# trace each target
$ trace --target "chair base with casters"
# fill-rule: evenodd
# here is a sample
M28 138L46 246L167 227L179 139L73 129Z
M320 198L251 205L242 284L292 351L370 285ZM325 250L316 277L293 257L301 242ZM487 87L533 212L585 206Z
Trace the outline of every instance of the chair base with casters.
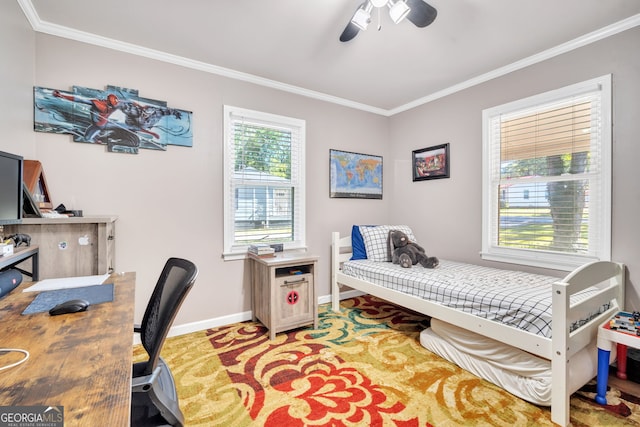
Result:
M198 273L197 267L189 261L178 258L170 258L166 263L148 304L141 325L134 326L134 332L140 334L142 344L149 357L147 361L134 363L132 373L131 427L169 426L184 427L184 416L180 410L175 382L169 367L159 354L178 310L194 283Z

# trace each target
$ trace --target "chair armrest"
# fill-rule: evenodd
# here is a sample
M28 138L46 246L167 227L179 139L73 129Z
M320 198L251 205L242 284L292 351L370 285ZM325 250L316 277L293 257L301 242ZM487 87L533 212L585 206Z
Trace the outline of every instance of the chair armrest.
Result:
M160 374L161 369L162 368L158 367L149 375L138 377L132 377L132 392L137 393L146 393L153 385L153 384L157 382L157 379Z

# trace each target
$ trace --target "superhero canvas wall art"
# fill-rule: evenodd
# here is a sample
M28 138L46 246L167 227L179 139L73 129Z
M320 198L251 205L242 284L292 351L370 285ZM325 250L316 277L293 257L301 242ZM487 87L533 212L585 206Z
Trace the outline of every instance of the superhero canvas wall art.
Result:
M139 97L137 90L109 86L103 90L74 86L72 92L34 86L34 130L40 132L70 134L76 142L106 145L108 151L137 154L140 148L145 149L166 150L168 145L174 145L190 147L193 145L192 123L192 112L168 107L166 102Z

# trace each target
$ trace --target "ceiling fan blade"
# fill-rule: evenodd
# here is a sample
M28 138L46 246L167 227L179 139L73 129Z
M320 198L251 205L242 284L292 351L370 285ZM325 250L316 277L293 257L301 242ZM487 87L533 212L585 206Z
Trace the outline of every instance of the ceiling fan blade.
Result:
M357 25L354 24L354 19L358 13L358 12L362 12L362 8L366 13L370 13L373 6L369 0L365 0L362 4L360 4L354 13L344 30L340 37L340 42L347 42L353 39L359 33L360 29Z
M359 30L359 28L350 21L349 22L340 36L340 41L343 42L347 42L353 39L358 34Z
M407 4L411 9L407 17L408 20L418 27L425 27L431 24L435 19L437 15L437 10L433 7L422 0L406 0Z

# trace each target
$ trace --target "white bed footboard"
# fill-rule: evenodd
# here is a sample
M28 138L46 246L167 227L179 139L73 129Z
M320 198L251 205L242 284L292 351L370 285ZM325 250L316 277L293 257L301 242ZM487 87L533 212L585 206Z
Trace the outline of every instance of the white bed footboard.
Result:
M569 379L569 366L573 355L590 343L597 340L597 327L624 307L625 272L624 265L618 263L599 261L581 266L553 285L552 292L552 320L553 324L552 353L550 358L552 362L552 421L563 426L568 425L570 420L569 408L571 395L575 390L568 389ZM585 313L595 313L597 307L610 302L610 308L592 319L574 331L570 331L569 325L574 321L585 317ZM570 296L594 285L600 289L598 293L589 299L570 306L569 300Z
M598 326L607 319L623 308L624 294L624 266L618 263L608 262L595 262L582 266L554 284L552 288L552 314L553 338L551 339L454 309L343 274L341 269L342 263L350 259L352 250L350 236L340 237L339 232L332 232L331 290L332 310L340 311L340 287L345 286L370 294L432 317L456 324L479 334L513 346L552 361L552 421L562 426L569 425L569 399L574 390L569 389L568 375L571 358L583 348L596 340ZM575 304L570 304L570 296L592 286L597 286L599 290L594 296ZM584 313L596 313L608 302L611 307L571 332L569 327L579 319L585 319Z

